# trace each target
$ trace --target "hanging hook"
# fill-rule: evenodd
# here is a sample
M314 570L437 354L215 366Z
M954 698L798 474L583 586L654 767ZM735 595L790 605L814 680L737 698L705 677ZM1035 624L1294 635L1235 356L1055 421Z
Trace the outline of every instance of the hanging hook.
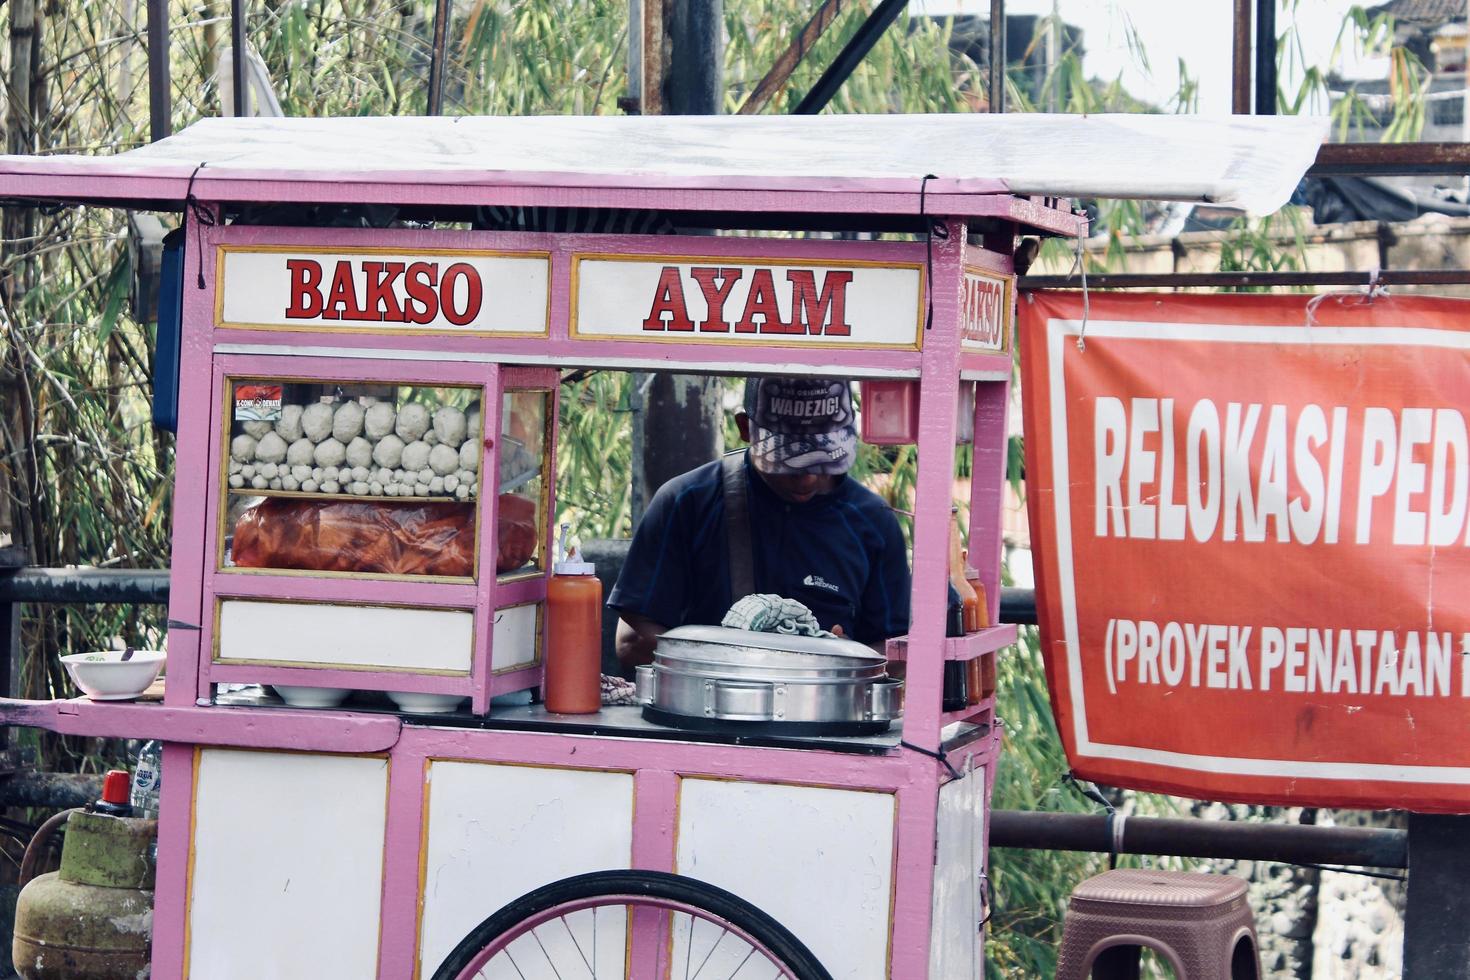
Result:
M212 227L217 224L217 218L213 210L201 204L195 196L193 191L195 179L200 171L206 166L206 162L200 162L191 173L186 186L185 204L198 225L204 228ZM203 255L203 233L196 237L197 277L196 284L198 290L206 289Z
M1084 254L1084 241L1080 229L1076 236L1075 242L1074 263L1068 274L1069 278L1080 271L1083 306L1082 322L1077 339L1077 350L1085 352L1085 334L1090 316L1090 299Z

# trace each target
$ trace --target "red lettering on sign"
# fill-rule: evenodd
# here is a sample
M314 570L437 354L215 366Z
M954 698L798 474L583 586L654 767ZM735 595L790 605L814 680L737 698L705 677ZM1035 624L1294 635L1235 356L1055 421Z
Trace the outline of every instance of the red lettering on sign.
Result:
M370 319L359 306L353 275L352 263L346 261L339 261L334 270L322 315L323 319L340 319L359 320Z
M1004 282L967 275L964 282L964 292L962 306L962 340L994 350L1003 350L1005 346L1006 313L1004 304L1005 286Z
M850 336L851 327L845 320L845 297L847 285L852 281L854 274L850 271L831 270L826 273L820 293L816 290L814 270L789 270L786 277L792 286L792 320L793 332L799 333L803 321L808 334L839 336Z
M439 313L439 298L435 290L438 280L438 268L436 264L421 261L410 264L405 273L405 287L407 295L403 316L406 322L418 324L427 324L434 320Z
M761 268L753 272L744 312L741 319L735 326L735 332L750 333L759 332L764 334L789 332L789 325L782 320L776 298L772 270ZM758 315L763 318L758 326L754 318Z
M401 322L404 318L396 293L395 284L405 270L404 262L381 262L369 261L362 264L366 279L366 300L364 307L375 314L372 319Z
M688 314L683 289L683 281L678 267L666 266L662 270L650 312L643 322L643 330L693 331L694 325ZM666 327L664 320L666 314L670 317Z
M734 286L742 277L742 271L738 268L693 267L690 274L699 284L708 308L707 319L700 321L698 327L701 332L729 332L731 324L724 318L724 306ZM716 287L716 280L722 284Z
M322 269L319 263L304 259L293 259L286 262L290 280L290 302L285 313L286 318L297 319L314 318L321 315L323 308L323 301L318 288L322 279Z
M458 327L467 325L478 315L482 301L482 285L478 272L471 266L465 263L456 263L445 271L440 284L440 309L445 318ZM455 309L455 283L461 278L465 280L467 288L466 300L463 309Z

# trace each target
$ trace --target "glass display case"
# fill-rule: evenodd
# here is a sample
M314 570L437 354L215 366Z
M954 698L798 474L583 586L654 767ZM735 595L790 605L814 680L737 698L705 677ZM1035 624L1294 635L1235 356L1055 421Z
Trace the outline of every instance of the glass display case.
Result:
M479 477L483 445L481 410L484 389L472 386L326 382L279 378L230 377L224 387L223 507L219 562L222 569L294 570L333 574L477 578ZM540 459L524 468L539 472Z
M503 393L498 453L497 572L503 579L542 574L547 566L543 552L547 539L546 524L549 506L546 477L552 392L544 389L508 389Z

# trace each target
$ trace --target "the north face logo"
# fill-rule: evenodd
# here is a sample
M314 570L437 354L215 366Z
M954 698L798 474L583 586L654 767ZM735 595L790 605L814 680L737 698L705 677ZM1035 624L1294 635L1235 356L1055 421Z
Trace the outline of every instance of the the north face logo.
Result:
M820 576L808 574L804 579L802 583L806 586L820 588L835 593L840 593L840 588L836 585L828 582Z

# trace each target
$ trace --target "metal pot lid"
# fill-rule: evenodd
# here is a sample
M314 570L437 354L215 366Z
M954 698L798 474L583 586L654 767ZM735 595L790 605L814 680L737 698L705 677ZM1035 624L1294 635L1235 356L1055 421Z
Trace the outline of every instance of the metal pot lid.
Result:
M759 653L765 662L780 661L790 667L865 667L886 665L887 660L865 645L843 638L825 638L752 631L705 625L688 625L669 630L660 637L654 655L678 657L681 649L696 652L700 660L724 661L740 665L749 665L752 653Z

